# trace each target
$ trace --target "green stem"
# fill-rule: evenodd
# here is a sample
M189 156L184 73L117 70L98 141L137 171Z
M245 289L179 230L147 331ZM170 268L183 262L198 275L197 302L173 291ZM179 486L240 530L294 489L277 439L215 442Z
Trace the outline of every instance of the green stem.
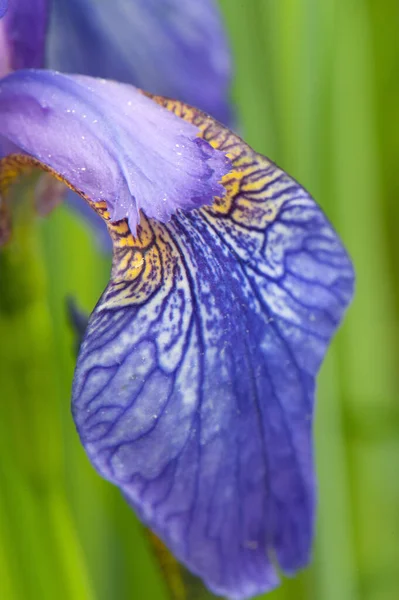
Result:
M12 562L18 565L18 570L9 569L8 581L14 587L13 598L64 598L74 600L91 598L84 562L81 558L80 547L66 503L63 483L62 434L59 413L59 389L54 375L51 321L46 301L46 280L34 217L32 193L35 181L29 178L13 188L11 201L14 228L11 242L0 250L0 339L0 374L2 387L0 448L2 456L1 485L4 501L1 506L0 522L7 523L7 530L1 529L0 549L5 546Z

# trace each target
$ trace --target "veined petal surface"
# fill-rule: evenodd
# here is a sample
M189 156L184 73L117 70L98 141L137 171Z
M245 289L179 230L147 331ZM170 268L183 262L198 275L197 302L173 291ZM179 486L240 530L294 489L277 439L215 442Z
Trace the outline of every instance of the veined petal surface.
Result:
M0 82L0 158L13 154L28 155L55 172L78 192L89 198L94 208L105 201L111 222L127 218L132 232L136 231L141 208L147 216L165 222L178 209L192 209L212 202L214 196L224 192L223 186L218 182L229 169L229 161L224 155L198 136L200 130L159 105L132 86L81 76L70 76L48 71L30 70L13 73Z
M44 60L45 40L47 21L48 0L9 0L8 3L0 1L0 18L5 15L0 21L0 78L15 69L42 67Z
M151 92L178 99L197 106L222 122L230 123L231 115L228 99L231 70L230 55L222 20L216 0L53 0L48 42L47 65L53 69L115 79L136 85Z
M353 285L352 265L337 235L308 193L269 160L255 153L240 139L198 111L158 97L158 101L201 128L204 139L230 156L233 167L223 180L228 194L211 206L176 215L165 225L151 219L143 219L134 239L125 221L110 228L114 243L114 261L111 281L90 319L77 364L73 390L73 414L82 441L94 466L102 476L117 485L142 519L194 573L198 574L215 593L235 599L244 599L277 586L276 561L284 572L291 575L308 563L311 548L315 500L312 449L312 423L316 374L331 339L351 298Z

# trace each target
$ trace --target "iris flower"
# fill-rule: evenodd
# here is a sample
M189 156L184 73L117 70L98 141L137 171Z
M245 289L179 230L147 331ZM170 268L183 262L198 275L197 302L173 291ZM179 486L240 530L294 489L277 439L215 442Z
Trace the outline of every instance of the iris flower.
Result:
M228 45L215 0L115 0L15 0L11 2L5 34L8 38L8 50L3 52L0 30L0 75L11 68L47 66L56 70L113 79L137 86L153 93L178 98L200 108L228 125L233 120L229 100L229 88L231 77L231 64ZM96 234L102 248L111 250L112 246L102 221L71 192L67 195L69 205L88 221ZM47 23L46 51L44 47L45 27ZM10 65L3 65L8 54ZM60 189L53 204L60 200Z
M327 348L352 296L353 274L351 262L337 235L316 203L296 181L210 116L183 102L145 94L125 83L28 68L10 74L0 81L0 184L3 220L8 208L7 190L17 175L34 166L50 173L73 189L104 220L113 243L113 264L109 283L91 315L77 361L72 394L72 412L82 444L99 474L119 487L128 503L173 553L215 593L242 600L278 585L277 567L290 576L308 564L313 534L315 502L312 435L315 378ZM0 23L1 67L36 66L43 52L45 2L36 1L27 33L12 9Z

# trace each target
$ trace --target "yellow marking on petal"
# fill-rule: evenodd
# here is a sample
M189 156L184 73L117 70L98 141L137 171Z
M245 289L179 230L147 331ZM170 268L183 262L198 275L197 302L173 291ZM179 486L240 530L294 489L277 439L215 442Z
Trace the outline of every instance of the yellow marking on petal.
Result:
M255 227L263 229L270 223L274 222L279 212L284 200L269 200L262 203L254 203L242 196L237 202L231 216L234 221L239 224L248 227Z
M21 154L12 154L0 160L0 195L6 196L10 187L15 181L19 177L24 174L30 173L34 169L39 169L51 174L56 179L61 182L74 191L79 195L107 222L110 218L105 200L95 201L90 198L83 192L71 184L66 178L44 163L30 156Z
M128 225L127 220L120 221L116 223L109 222L107 223L108 229L114 244L114 248L125 248L130 247L140 249L146 249L154 240L154 236L150 227L148 219L147 219L142 211L140 214L140 224L137 229L136 237L133 236Z
M219 149L220 145L219 141L214 139L210 141L209 140L209 144L215 149ZM229 158L233 158L233 156L231 154Z
M225 175L222 180L222 183L226 190L226 195L223 197L214 197L214 203L211 208L216 212L222 214L228 214L231 210L234 198L239 192L240 188L240 182L243 174L237 171L233 171Z
M242 184L241 192L246 192L252 194L259 193L263 193L263 190L269 185L276 181L280 177L282 173L279 169L275 169L272 173L268 174L267 173L260 177L258 173L254 173L248 176L248 180Z
M143 266L144 266L145 260L141 252L128 252L119 262L119 269L124 272L126 272L130 275L129 279L135 279L141 271Z
M108 308L116 306L120 307L135 304L140 304L145 302L149 296L159 288L162 282L162 269L163 261L168 259L163 256L164 252L159 248L160 244L150 246L146 253L128 251L126 256L122 256L118 253L114 254L114 264L112 272L112 283L107 291L107 296L101 305ZM123 283L123 285L117 285Z

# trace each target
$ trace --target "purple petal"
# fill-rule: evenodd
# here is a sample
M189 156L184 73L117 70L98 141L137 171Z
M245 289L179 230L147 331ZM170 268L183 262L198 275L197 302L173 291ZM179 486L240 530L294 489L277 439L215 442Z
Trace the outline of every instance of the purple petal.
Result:
M256 154L239 139L204 116L186 109L186 116L202 127L206 139L233 156L233 170L225 179L228 194L212 206L186 213L177 213L166 226L151 220L141 222L137 240L127 237L123 223L113 228L115 244L113 277L90 320L78 360L73 391L73 413L83 444L98 473L118 486L142 519L194 573L199 574L214 593L240 600L273 588L278 582L274 561L290 576L309 562L314 522L314 477L312 451L312 423L316 374L331 339L352 296L353 274L351 262L333 229L308 193L267 159Z
M0 0L0 18L2 18L6 12L8 7L8 0Z
M5 16L0 22L0 78L13 70L34 67L43 67L44 58L45 40L47 21L48 0L11 0L8 4L0 1L0 18L8 10Z
M186 122L142 94L132 86L80 76L70 76L44 71L19 71L0 81L0 157L13 153L27 154L56 172L81 194L87 196L95 205L105 200L111 222L127 218L132 232L135 233L141 208L147 216L165 222L179 209L189 210L212 202L214 196L224 194L224 187L218 182L229 169L229 162L222 152L215 150L205 141L197 136L198 128Z
M54 0L48 46L48 66L57 70L115 79L136 85L153 93L176 98L198 107L225 123L231 122L231 113L229 105L229 88L231 77L230 55L225 32L217 3L213 0Z

